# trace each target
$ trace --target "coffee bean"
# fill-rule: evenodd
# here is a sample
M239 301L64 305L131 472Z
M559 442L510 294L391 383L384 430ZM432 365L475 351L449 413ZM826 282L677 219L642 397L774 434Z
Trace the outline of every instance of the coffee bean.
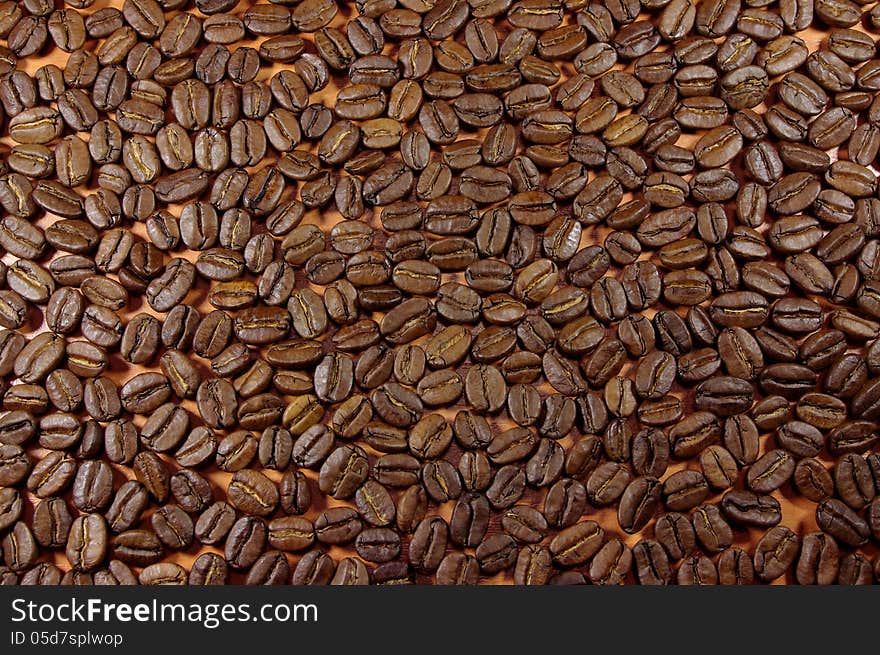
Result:
M85 571L94 570L102 563L106 555L108 547L108 541L106 523L103 517L97 514L86 514L75 519L71 525L66 547L66 554L70 563L76 570Z
M720 552L731 545L733 536L730 526L722 516L717 506L709 504L698 508L693 517L693 525L696 536L701 545L710 552Z
M560 565L565 567L576 566L590 560L600 550L604 536L604 530L596 523L592 521L584 521L575 524L559 532L557 536L552 540L549 547L554 560Z
M846 544L852 546L857 546L864 543L867 538L868 532L867 525L862 518L857 515L841 501L834 499L829 499L820 503L817 509L817 522L823 531Z

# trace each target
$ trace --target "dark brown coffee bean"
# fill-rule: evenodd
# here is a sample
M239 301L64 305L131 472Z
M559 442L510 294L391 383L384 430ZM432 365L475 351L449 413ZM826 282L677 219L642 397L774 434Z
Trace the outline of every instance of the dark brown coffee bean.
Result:
M762 527L775 526L781 519L781 509L778 501L771 496L765 495L760 495L745 491L731 491L724 495L721 502L721 509L730 520L740 524Z
M71 526L66 548L66 554L71 566L77 570L84 571L94 570L102 563L106 555L108 547L107 524L103 517L98 514L85 514L75 519Z

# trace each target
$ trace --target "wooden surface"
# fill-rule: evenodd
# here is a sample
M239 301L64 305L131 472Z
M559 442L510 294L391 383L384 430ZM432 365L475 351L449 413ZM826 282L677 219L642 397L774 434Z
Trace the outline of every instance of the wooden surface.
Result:
M817 529L815 522L815 504L799 497L787 485L773 494L783 506L782 523L801 535ZM652 536L652 524L636 535L627 535L618 527L615 508L597 509L589 508L583 517L598 521L606 530L609 537L617 536L630 546L646 536ZM41 56L28 58L18 64L31 74L43 65L51 62L63 68L68 55L50 45ZM318 489L315 471L304 471L311 481L313 504L306 516L313 520L324 507L348 503L323 498ZM115 353L108 375L120 383L141 370L159 370L157 365L144 368L129 366ZM303 223L316 224L327 230L340 219L332 205L325 211L308 211ZM213 482L216 499L223 499L231 474L220 472L213 466L200 471ZM311 102L322 102L332 108L337 90L346 82L343 77L334 77L327 88L311 95ZM204 313L213 309L207 302L208 284L202 279L186 301L202 309ZM751 550L763 531L736 528L734 545ZM171 554L166 558L188 566L199 553L211 551L223 553L215 548L197 545L187 552ZM339 2L340 12L331 25L340 26L356 15L353 2ZM581 246L602 242L607 230L591 227L584 230ZM811 51L821 46L825 36L822 32L813 29L798 35L806 40ZM545 491L528 489L521 501L542 508ZM139 312L156 313L143 301L133 298L125 315L129 317ZM97 0L93 6L83 11L85 15L106 6L122 7L122 0ZM695 458L687 462L672 462L664 477L683 468L699 468ZM453 503L449 502L440 507L432 504L430 511L450 520ZM502 575L481 579L483 583L512 583L512 571ZM114 465L117 487L124 478L134 477L130 469ZM354 553L354 549L334 547L327 550L336 560ZM66 570L69 566L63 552L54 551L54 562ZM280 67L262 68L258 80L267 81ZM687 134L679 141L679 145L692 145L699 134ZM128 224L133 233L146 238L143 224ZM197 416L195 404L189 400L181 404L190 411L192 420ZM772 446L772 435L761 436L762 451ZM381 231L377 216L371 216L369 208L364 218ZM183 256L194 260L197 253L190 251L176 251L173 256ZM45 228L57 218L46 215L37 222ZM252 2L240 2L232 13L241 14ZM561 443L567 450L580 434L563 439ZM690 399L691 393L677 387L673 392L683 398ZM562 66L566 77L575 71L569 62ZM280 478L280 472L265 471L266 475L277 482ZM47 328L32 322L28 327L35 333ZM288 554L292 569L301 554ZM492 518L491 530L500 530L497 515ZM494 421L498 429L511 425L503 419ZM456 408L439 411L450 419L454 415ZM874 558L877 550L870 546L862 551ZM240 44L255 47L261 40L244 41ZM454 444L449 456L455 462L458 455ZM430 583L432 576L420 576L418 582ZM206 374L209 370L206 360L198 360ZM133 421L139 426L143 424L145 417L137 416ZM737 487L742 487L745 471L741 470ZM97 187L77 189L85 195ZM33 508L29 505L25 513L29 522ZM234 575L232 582L241 582L244 576ZM711 496L708 502L718 501L721 495ZM148 514L141 523L145 527L149 526ZM170 457L165 457L173 469L177 468ZM85 48L95 48L95 42L90 40ZM474 133L463 133L464 138L475 138ZM4 136L0 143L9 145L9 138ZM0 145L0 153L6 154L7 149ZM41 451L34 449L32 454L39 456ZM443 275L449 279L455 279L455 275ZM646 310L645 315L651 316L654 312ZM299 281L303 284L308 283L300 276ZM386 52L391 50L390 44L386 44ZM377 454L365 446L372 456ZM309 42L312 35L303 35ZM626 370L633 370L632 361ZM7 255L5 262L14 259ZM79 134L86 140L88 134ZM402 557L406 553L406 540ZM171 207L175 213L179 208ZM310 43L309 50L315 51ZM830 458L825 461L830 466Z

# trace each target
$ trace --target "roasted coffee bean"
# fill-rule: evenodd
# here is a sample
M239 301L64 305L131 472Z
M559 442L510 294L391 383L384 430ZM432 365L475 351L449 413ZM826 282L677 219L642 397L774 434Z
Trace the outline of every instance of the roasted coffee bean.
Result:
M267 541L268 529L266 525L261 519L254 517L243 517L232 525L225 543L225 557L230 566L237 569L247 569L256 561L263 550Z
M747 482L752 490L761 493L768 493L779 487L790 478L794 471L795 465L794 461L790 454L780 449L776 449L766 453L756 461L750 468L747 475Z
M555 527L563 528L573 524L581 514L586 505L587 496L584 486L579 482L568 479L562 479L549 489L544 506L544 514L549 524Z
M331 558L320 550L311 550L303 556L297 564L291 577L291 584L308 585L324 585L329 584L334 574L335 564Z
M748 553L741 549L733 547L723 551L718 560L718 583L725 585L751 585L754 581L754 567Z
M59 548L64 546L67 542L71 527L73 522L73 518L67 505L61 498L48 498L35 505L32 530L37 543L45 548Z
M818 506L816 512L817 523L822 531L847 545L854 547L864 544L868 540L869 531L867 523L844 503L836 499L828 499L821 502Z
M798 421L790 421L779 428L777 435L777 443L789 452L800 457L811 457L817 455L823 444L823 438L819 430L809 424Z
M108 510L106 516L110 530L116 534L126 531L135 525L141 517L149 502L147 488L141 483L137 481L128 481L118 489Z
M589 569L591 583L601 585L618 585L623 583L627 576L632 564L632 551L618 539L612 539L605 543L593 559Z
M110 503L113 487L113 480L112 471L107 463L95 460L91 460L80 464L73 485L73 504L83 512L94 512L104 510Z
M633 548L632 553L636 577L641 585L665 585L670 583L672 576L672 572L666 552L658 541L646 539L636 544Z
M278 502L279 496L278 491L273 482L257 471L250 469L241 469L236 472L227 489L227 494L231 503L239 509L251 515L266 516L273 512Z
M871 501L875 494L875 488L868 464L863 457L855 453L844 453L836 463L834 470L834 481L838 496L848 505L856 510L861 509Z
M664 514L658 518L655 527L655 536L672 560L680 560L694 549L696 542L696 536L693 526L685 515L674 512Z
M721 509L730 520L740 524L761 527L767 527L777 525L781 519L781 509L778 501L770 495L760 495L745 491L731 491L724 495L721 502Z
M640 477L634 479L627 487L622 495L618 509L618 522L626 533L636 533L651 520L660 503L662 486L658 478Z
M454 507L450 524L450 537L454 543L466 547L476 547L483 539L487 532L490 513L490 508L488 500L484 495L477 493L469 493L459 498Z
M66 547L66 553L68 560L73 568L80 571L90 571L95 569L104 561L108 548L107 523L100 514L84 514L74 520L71 525Z
M754 557L754 566L755 572L759 578L765 581L770 581L784 574L794 563L797 557L800 545L798 537L789 529L783 526L777 526L767 531L757 545Z
M595 556L601 548L605 532L595 521L583 521L561 530L548 545L555 562L564 567L570 567L583 564Z
M432 571L437 569L445 553L448 531L448 526L442 519L436 517L422 520L416 529L409 547L409 560L418 569L426 571Z
M120 533L114 537L111 551L114 558L129 565L146 567L160 561L164 554L164 547L155 534L147 530L130 530Z
M695 512L692 519L695 534L700 544L709 552L720 552L731 545L733 537L732 529L723 517L717 506L709 504L699 507Z
M508 535L493 535L483 540L475 550L475 555L481 570L488 574L497 573L513 566L518 556L518 552L514 539Z
M833 584L837 579L839 567L839 549L833 538L822 533L816 532L805 535L802 540L801 551L795 569L796 578L799 584L815 584L824 585Z

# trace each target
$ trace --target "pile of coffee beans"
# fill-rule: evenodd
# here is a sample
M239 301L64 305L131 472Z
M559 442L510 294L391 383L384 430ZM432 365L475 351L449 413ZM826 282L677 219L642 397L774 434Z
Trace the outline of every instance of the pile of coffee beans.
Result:
M0 277L0 540L3 584L477 584L623 584L871 583L880 577L880 199L876 163L880 145L880 8L849 0L280 0L125 0L93 7L93 0L0 0L0 134L0 246L5 254Z

